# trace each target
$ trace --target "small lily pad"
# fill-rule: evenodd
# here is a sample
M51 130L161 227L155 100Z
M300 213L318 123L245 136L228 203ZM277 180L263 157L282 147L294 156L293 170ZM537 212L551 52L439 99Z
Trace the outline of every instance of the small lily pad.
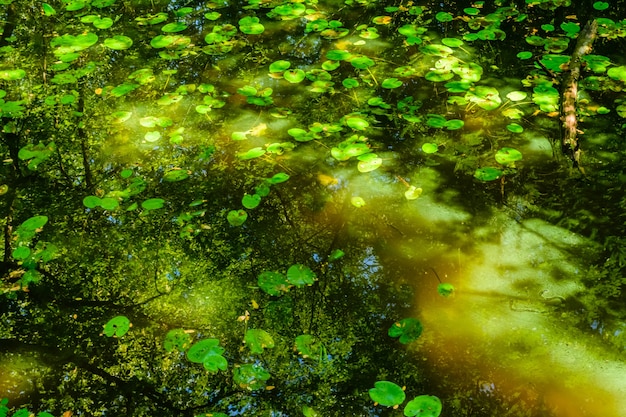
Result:
M406 395L402 388L396 384L388 381L378 381L374 383L375 388L370 389L369 392L370 398L376 403L388 407L395 407L404 402Z
M436 153L438 150L438 145L435 143L424 143L421 148L424 153L429 154Z
M479 168L475 171L474 176L477 179L483 181L490 181L495 180L501 177L503 173L501 169L492 167L482 167L484 168Z
M231 210L227 215L227 221L233 226L241 226L246 221L248 216L246 212L243 210Z
M438 294L444 297L448 297L453 294L454 290L454 286L452 284L448 283L440 283L437 288L437 290Z
M414 341L418 339L422 333L423 327L420 321L416 319L412 318L406 318L394 323L389 329L388 332L389 337L399 338L400 343L407 344Z
M408 417L437 417L441 414L442 408L441 400L437 396L421 395L408 402L404 410L404 415Z
M248 329L244 337L244 341L246 345L250 350L254 354L263 354L265 348L274 348L274 341L271 335L267 331L260 329Z
M410 186L404 194L405 198L408 200L414 200L418 198L422 194L423 190L422 188L417 187L413 186Z
M104 325L104 329L103 333L109 337L121 337L125 335L128 331L131 326L130 320L125 316L119 316L114 317L110 320Z
M357 197L359 196L355 197L352 197L351 200L351 204L356 207L359 208L365 206L366 204L365 200L361 197Z
M522 159L522 154L517 150L513 148L508 147L504 147L496 152L495 158L497 162L503 165L515 164L513 163Z
M184 351L188 349L191 344L191 336L183 329L173 329L167 333L163 343L164 347L167 352L172 352L176 350L180 351Z
M381 85L384 88L390 89L394 89L402 86L402 81L401 81L396 78L388 78L384 80L383 81Z
M293 83L299 83L305 79L306 75L306 74L303 70L299 69L296 69L292 70L288 70L284 72L283 76L288 82Z
M294 264L288 269L287 274L287 278L289 282L297 287L302 287L306 285L311 285L315 282L316 278L316 274L308 267L304 265L300 264Z
M145 210L153 210L162 208L164 206L165 200L160 198L152 198L146 200L141 203L141 207Z
M179 169L175 169L177 170L171 170L165 173L162 177L163 181L170 182L174 182L181 181L188 178L189 177L189 173L185 170Z
M242 199L242 205L247 209L253 209L257 207L260 204L261 200L261 196L258 194L245 194L243 198Z

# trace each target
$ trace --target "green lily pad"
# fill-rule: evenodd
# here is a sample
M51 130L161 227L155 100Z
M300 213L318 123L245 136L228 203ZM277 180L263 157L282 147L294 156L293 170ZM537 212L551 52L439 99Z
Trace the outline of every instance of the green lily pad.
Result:
M305 358L314 358L318 356L321 348L319 344L316 339L312 336L307 334L296 336L295 341L295 347L298 354Z
M101 200L100 198L96 196L91 195L85 197L82 202L85 207L92 209L96 207L100 206Z
M442 409L442 404L440 399L437 396L421 395L408 402L404 410L404 415L408 417L436 417L440 416Z
M354 56L356 57L352 57L349 61L353 67L357 68L358 69L366 69L374 65L375 63L372 59L366 56Z
M527 51L523 51L521 52L520 52L516 55L519 59L524 60L532 58L533 55L532 52Z
M291 177L287 174L282 172L275 174L270 178L266 181L271 184L278 184L286 181Z
M331 50L326 53L326 58L330 60L337 61L348 60L353 57L353 54L345 50Z
M269 295L278 296L285 292L289 291L290 283L284 275L277 272L266 271L259 274L257 282L259 287Z
M243 198L242 199L242 205L247 209L253 209L257 207L260 204L261 200L261 196L257 194L245 194Z
M616 66L618 67L614 67L610 68L607 72L607 75L611 78L615 80L618 80L626 83L626 66Z
M465 122L459 119L452 119L445 122L444 127L448 130L457 130L463 127Z
M524 130L522 126L516 123L511 123L506 126L506 128L510 131L514 133L520 133Z
M149 131L151 132L148 132L144 135L144 139L148 142L154 142L158 141L161 137L162 136L160 132L158 131Z
M110 28L113 24L114 23L112 19L108 17L103 17L105 18L98 18L94 19L92 23L96 28L101 29L106 29Z
M425 79L432 82L440 82L447 81L453 78L454 77L454 73L449 70L443 69L439 70L434 70L427 72L424 76Z
M316 274L308 267L304 265L300 264L294 264L288 269L287 274L287 279L289 282L297 287L302 287L306 285L311 285L315 282L316 278Z
M111 319L104 325L104 329L103 333L109 337L121 337L125 335L128 331L131 326L130 320L125 316L119 316L115 317Z
M283 60L278 60L269 65L269 71L272 72L281 72L285 71L290 68L291 64L289 61Z
M175 182L184 180L188 178L189 177L189 173L185 170L179 169L175 170L172 170L168 171L163 175L162 180L168 182Z
M351 204L356 207L359 208L360 208L366 205L366 204L365 200L361 197L356 196L351 198Z
M495 158L497 162L503 165L507 165L514 164L514 162L522 159L522 154L517 150L513 148L508 147L504 147L496 152Z
M173 329L167 333L163 343L164 347L167 352L180 351L184 351L188 349L191 344L191 336L183 329Z
M31 253L31 249L26 246L22 246L18 247L12 251L12 257L18 261L22 261L29 257Z
M438 150L438 145L435 143L424 143L421 148L423 152L429 154L436 153Z
M24 78L27 72L21 69L14 69L12 70L0 70L0 79L9 81L18 80Z
M233 226L241 226L246 221L248 216L246 212L243 210L232 210L228 212L227 217L227 221Z
M414 200L418 198L422 194L423 190L422 188L413 186L411 186L405 191L404 195L407 200Z
M401 81L396 78L386 78L380 85L384 88L390 89L394 89L402 86L402 81Z
M254 354L262 354L266 348L274 348L274 341L270 334L264 330L260 329L248 329L244 337L244 341L246 345L250 350Z
M601 11L605 10L609 8L609 3L601 1L597 1L593 3L593 8L596 10Z
M271 376L260 364L245 364L244 365L236 366L233 373L233 380L242 388L249 390L257 390L265 388L265 383Z
M440 22L449 22L453 20L454 18L452 14L448 12L438 12L435 16L436 19Z
M382 164L383 160L374 153L369 153L362 155L358 156L359 163L357 164L357 168L360 172L364 173L373 171L379 168Z
M110 38L105 39L103 43L105 47L115 50L123 50L127 49L131 47L133 43L132 39L126 36L122 35L117 35Z
M237 155L239 159L244 160L253 159L261 156L265 154L266 150L261 147L256 147L244 152L238 153Z
M198 363L202 363L207 370L212 373L218 372L218 370L227 370L228 364L227 360L221 355L224 353L225 349L219 345L219 339L204 339L191 346L187 352L187 357L191 362Z
M351 116L346 118L346 125L355 130L359 130L360 131L365 130L369 127L369 123L364 119L360 117L356 116Z
M175 33L183 31L187 29L187 25L184 24L180 22L174 22L166 24L165 25L161 27L161 31L165 33Z
M358 87L360 85L358 81L356 79L352 78L347 78L342 81L342 84L344 87L349 89Z
M391 337L398 337L401 344L407 344L414 341L418 339L422 333L423 327L420 321L416 319L412 318L406 318L394 323L388 330L388 335Z
M437 286L437 290L438 294L444 297L448 297L453 294L454 290L454 286L452 284L448 283L441 283Z
M239 28L242 32L246 34L255 35L263 33L265 29L263 25L260 22L259 18L252 16L248 16L239 20Z
M100 207L101 207L106 210L110 211L114 210L119 206L119 202L116 198L110 197L106 197L101 199L100 203Z
M404 402L406 395L402 388L396 384L388 381L378 381L374 383L375 388L370 389L369 392L370 398L376 403L388 407L395 407Z
M141 207L145 210L154 210L159 209L164 207L165 200L160 198L152 198L146 200L141 203Z
M503 173L501 169L492 167L484 167L476 170L474 174L475 178L482 181L490 181L495 180L501 177Z
M24 221L18 228L17 234L20 230L27 231L37 231L43 227L48 221L48 217L43 215L37 215L39 216L34 216Z
M299 83L305 79L306 75L306 74L303 70L299 69L295 69L293 70L289 70L285 71L283 75L284 79L291 83Z

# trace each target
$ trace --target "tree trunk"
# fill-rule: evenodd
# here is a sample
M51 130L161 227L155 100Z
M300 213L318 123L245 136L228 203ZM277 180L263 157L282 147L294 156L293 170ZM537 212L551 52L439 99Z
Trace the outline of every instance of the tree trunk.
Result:
M578 82L581 70L581 60L583 56L590 52L597 33L597 23L595 19L586 24L584 28L579 34L575 48L571 56L569 66L569 70L565 75L563 83L564 84L561 109L563 128L562 144L563 152L569 156L575 167L582 171L580 164L580 149L577 134L577 104Z

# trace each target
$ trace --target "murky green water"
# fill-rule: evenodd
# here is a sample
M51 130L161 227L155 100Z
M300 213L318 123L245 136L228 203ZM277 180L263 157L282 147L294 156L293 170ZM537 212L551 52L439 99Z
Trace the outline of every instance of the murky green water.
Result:
M624 38L623 5L559 6L553 2L451 4L368 2L123 2L92 0L2 5L6 21L22 19L2 45L3 189L2 214L5 239L0 337L7 341L0 357L0 398L9 398L9 407L82 415L191 415L408 415L405 400L376 405L370 391L378 381L390 381L405 389L407 402L422 394L440 398L444 416L621 417L626 409L624 278L623 152L625 68L616 47ZM565 68L554 63L567 57L584 15L601 19L599 39L581 80L582 175L560 151L559 90ZM403 345L387 331L404 318L418 319L424 330L418 339ZM444 282L453 293L440 293Z

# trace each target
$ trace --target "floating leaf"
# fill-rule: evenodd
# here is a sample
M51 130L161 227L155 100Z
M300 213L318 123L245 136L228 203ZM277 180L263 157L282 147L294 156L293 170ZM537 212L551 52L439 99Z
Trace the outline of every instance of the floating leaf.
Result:
M437 396L421 395L408 402L404 410L404 415L408 417L437 417L441 414L442 408L441 400Z
M146 200L141 203L141 207L145 210L152 210L159 209L163 207L164 207L165 200L160 198L152 198L147 200Z
M173 329L167 333L163 343L164 347L167 352L172 352L176 350L181 351L187 350L191 344L191 336L183 329Z
M171 170L165 173L162 177L163 181L170 182L174 182L181 181L188 178L189 177L189 173L185 170L179 169L175 169L177 170Z
M270 178L266 181L271 184L278 184L286 181L291 177L287 174L282 172L275 174Z
M388 381L378 381L373 385L376 387L369 390L370 398L376 403L388 407L395 407L404 402L406 395L402 388L396 384Z
M165 33L175 33L180 32L186 29L187 29L187 25L184 24L179 22L173 22L165 25L161 27L161 31Z
M258 276L257 282L260 288L264 291L270 295L277 296L281 295L289 290L290 283L284 275L277 272L265 271Z
M237 155L239 159L246 160L256 158L261 156L265 154L266 150L260 147L255 147L245 152L239 153Z
M605 10L609 7L609 3L601 1L598 1L593 3L593 8L599 11L601 11Z
M405 198L408 200L414 200L418 198L422 194L423 190L422 188L417 187L413 186L410 186L404 194Z
M162 136L160 132L158 131L150 131L152 132L147 132L144 136L145 140L148 142L154 142L158 141L161 137Z
M265 348L274 348L274 341L270 334L264 330L260 329L248 329L244 337L244 341L245 343L253 354L262 354Z
M295 70L291 70L285 71L283 75L284 79L291 83L298 83L304 80L306 76L306 74L303 70L299 69L293 69Z
M249 16L243 18L239 20L239 28L242 32L246 34L250 34L254 35L263 33L265 29L263 25L258 22L260 22L259 18L253 16Z
M21 79L26 75L25 71L21 69L15 69L11 70L0 70L0 79L11 81Z
M418 339L422 333L423 327L420 321L416 319L412 318L406 318L394 323L389 329L388 334L389 336L394 338L399 337L399 341L403 344L407 344L414 341Z
M358 208L362 207L366 205L365 201L362 197L358 197L358 196L356 197L352 197L351 200L351 204L356 207Z
M24 221L18 228L17 234L20 230L27 231L37 231L43 227L48 221L48 217L43 215L37 215L39 216L34 216Z
M302 287L306 285L311 285L315 282L316 278L316 274L308 267L304 265L300 264L295 264L290 267L287 272L287 279L289 282L297 287Z
M119 316L115 317L111 319L104 325L104 329L103 333L109 337L121 337L125 335L128 331L131 326L130 320L125 316Z
M437 290L438 294L444 297L449 297L454 291L454 287L452 284L448 283L440 283L437 288Z
M364 119L356 116L351 116L347 118L346 119L346 124L350 127L355 130L364 130L368 128L369 127L369 123Z
M195 344L191 346L187 352L187 357L191 362L198 363L202 363L207 371L214 373L220 370L227 370L228 364L226 359L222 355L224 352L224 348L219 345L219 339L205 339L195 343Z
M513 148L508 147L504 147L496 152L495 158L497 162L503 165L510 165L514 164L514 162L522 159L522 154L517 150Z
M402 81L401 81L396 78L386 78L380 85L384 88L390 89L394 89L402 86Z
M506 128L510 131L514 133L520 133L524 130L522 126L516 123L511 123L506 126Z
M20 261L24 260L30 256L31 252L30 248L26 246L21 246L19 247L18 247L12 251L12 257L17 260Z
M261 196L257 194L245 194L243 198L242 199L242 205L247 209L253 209L257 207L260 204L261 200Z
M245 364L240 366L236 366L233 373L233 380L242 388L250 390L257 390L265 387L265 382L270 378L270 374L259 364Z
M532 58L533 54L531 53L533 52L523 51L521 52L520 52L516 55L519 59L524 60Z
M501 177L503 173L501 169L492 167L483 167L485 168L480 168L475 171L474 176L477 179L483 181L490 181L495 180Z
M132 39L126 36L122 35L115 35L114 37L108 38L104 40L103 44L107 47L114 50L123 50L127 49L131 47L133 43Z
M336 249L329 255L328 260L330 262L334 261L338 259L339 259L345 255L345 253L340 249Z
M246 221L248 216L246 212L243 210L232 210L228 212L227 217L227 221L233 226L241 226Z
M358 156L359 162L357 165L358 170L363 173L370 172L375 170L379 168L382 164L383 160L374 153L369 153L364 155Z
M316 357L319 355L321 348L319 344L313 336L306 334L296 336L295 341L295 346L297 353L303 357L303 358Z
M422 148L422 151L428 154L436 153L438 150L438 145L435 143L424 143L421 148Z
M269 65L269 71L272 72L281 72L285 71L290 68L291 64L289 61L283 60L278 60Z

